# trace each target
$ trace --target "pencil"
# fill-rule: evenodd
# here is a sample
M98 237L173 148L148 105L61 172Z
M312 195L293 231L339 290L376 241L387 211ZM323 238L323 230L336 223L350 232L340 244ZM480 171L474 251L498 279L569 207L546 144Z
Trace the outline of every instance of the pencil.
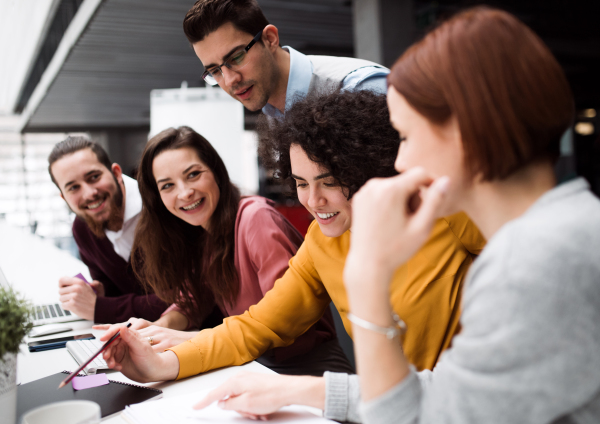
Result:
M63 387L71 381L81 371L92 361L101 353L115 340L121 335L119 330L115 335L110 338L103 346L84 363L75 371L73 372L66 378L61 382L57 389L59 389ZM132 324L131 322L127 324L126 328L129 328Z

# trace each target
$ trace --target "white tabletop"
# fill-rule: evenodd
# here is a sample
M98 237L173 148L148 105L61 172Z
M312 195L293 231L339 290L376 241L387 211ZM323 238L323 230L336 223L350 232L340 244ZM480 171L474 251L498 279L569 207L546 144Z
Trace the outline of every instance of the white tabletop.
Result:
M88 278L89 272L83 263L57 248L49 241L43 240L24 231L9 227L0 221L0 265L10 283L22 294L34 301L50 302L58 299L58 278L64 275L74 275L80 272ZM73 371L79 366L65 348L39 352L29 352L26 343L31 340L27 337L20 349L18 357L17 382L23 384L66 370ZM254 361L243 366L226 368L178 381L144 384L163 390L163 397L171 397L217 386L228 378L243 370L264 373L275 373ZM98 338L102 331L91 330L92 321L79 321L68 323L74 331L32 339L38 340L92 332ZM112 380L134 383L119 372L108 372L107 377ZM125 423L118 415L105 421L112 424ZM319 411L312 408L306 408L320 415Z

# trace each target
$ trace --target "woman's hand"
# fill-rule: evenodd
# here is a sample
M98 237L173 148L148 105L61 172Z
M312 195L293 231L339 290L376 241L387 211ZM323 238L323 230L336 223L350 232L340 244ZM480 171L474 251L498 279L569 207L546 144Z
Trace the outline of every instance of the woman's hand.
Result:
M191 332L179 331L153 325L139 330L139 333L142 338L146 339L148 343L152 340L151 346L155 352L161 352L169 348L177 345L193 338L198 332Z
M391 178L370 180L365 186L354 195L352 202L351 246L346 263L344 275L346 284L350 290L351 286L364 284L363 273L376 269L389 282L394 271L416 253L428 237L440 211L449 180L445 177L434 180L423 168L415 168Z
M227 410L234 410L246 418L266 420L269 415L284 407L292 404L312 406L324 410L325 398L325 381L323 377L289 376L243 372L231 378L211 392L192 408L197 409L202 409L217 401L220 408Z
M435 180L419 167L395 177L371 180L353 197L352 206L351 246L344 269L344 278L351 313L357 317L381 327L389 328L394 325L390 301L389 286L395 270L413 256L429 236L435 221L441 212L449 179L444 177ZM409 374L409 366L402 353L401 344L353 322L353 335L357 365L361 379L362 400L367 401L384 393L404 379Z
M120 371L130 379L141 382L147 382L169 380L175 379L179 373L179 362L176 354L170 351L158 354L154 352L147 339L142 337L137 330L129 328L122 324L114 325L99 339L104 343L120 330L120 337L115 340L103 353L103 357L109 368Z
M119 328L130 323L133 325L129 329L135 330L139 330L153 325L153 323L144 319L134 318L130 318L127 322L116 324L102 324L94 325L92 329L101 330L105 330L110 331L113 335L116 331L113 332L112 330L117 327Z

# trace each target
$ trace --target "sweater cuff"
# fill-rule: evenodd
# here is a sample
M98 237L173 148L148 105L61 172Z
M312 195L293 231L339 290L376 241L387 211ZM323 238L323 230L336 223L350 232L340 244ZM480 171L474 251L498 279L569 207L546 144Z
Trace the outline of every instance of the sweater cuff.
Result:
M356 375L351 375L343 373L337 373L326 371L324 375L326 386L326 394L324 416L326 418L342 422L347 422L360 423L361 421L358 409L360 398L360 392L359 377Z
M348 374L342 373L336 373L327 371L324 373L325 383L325 394L326 392L324 417L330 419L343 422L346 420L348 405Z
M179 362L179 373L176 380L178 380L201 373L202 371L200 367L203 358L200 352L192 342L188 340L180 344L165 350L169 350L173 352L177 355Z
M360 414L365 424L386 424L390 423L399 424L418 423L421 397L421 385L415 372L412 368L407 377L397 385L381 395L367 402L361 402L360 407Z

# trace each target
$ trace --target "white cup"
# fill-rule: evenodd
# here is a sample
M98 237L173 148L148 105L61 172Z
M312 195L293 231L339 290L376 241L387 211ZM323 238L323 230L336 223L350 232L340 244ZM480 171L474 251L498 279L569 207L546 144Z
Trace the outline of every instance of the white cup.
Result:
M21 424L48 424L52 423L69 424L96 424L100 423L101 417L101 413L100 406L95 402L84 400L75 400L71 401L67 401L52 403L31 410L22 416Z

